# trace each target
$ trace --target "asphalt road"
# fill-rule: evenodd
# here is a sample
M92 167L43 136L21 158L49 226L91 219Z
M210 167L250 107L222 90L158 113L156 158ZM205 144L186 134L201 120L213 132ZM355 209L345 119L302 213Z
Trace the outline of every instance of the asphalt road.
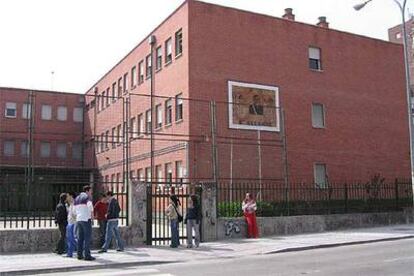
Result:
M99 276L134 275L150 275L157 276L166 275L187 276L206 275L242 276L261 275L310 275L339 276L343 275L364 276L399 275L397 276L414 275L414 243L412 239L340 247L324 249L317 249L304 251L247 257L247 258L213 260L200 262L192 262L152 266L131 267L120 270L110 269L65 273L59 273L59 275L95 275Z

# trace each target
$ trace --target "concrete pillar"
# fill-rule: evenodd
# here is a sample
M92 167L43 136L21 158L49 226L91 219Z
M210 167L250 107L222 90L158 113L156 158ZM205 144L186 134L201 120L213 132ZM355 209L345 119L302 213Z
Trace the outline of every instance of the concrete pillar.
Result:
M128 224L128 228L125 239L129 245L142 245L146 240L146 203L147 197L146 188L146 184L143 182L135 180L131 180L129 187L129 204L128 208L129 212Z
M202 209L203 213L202 222L202 233L203 241L206 242L213 241L217 240L217 214L216 210L217 202L217 188L215 183L203 183L202 186Z

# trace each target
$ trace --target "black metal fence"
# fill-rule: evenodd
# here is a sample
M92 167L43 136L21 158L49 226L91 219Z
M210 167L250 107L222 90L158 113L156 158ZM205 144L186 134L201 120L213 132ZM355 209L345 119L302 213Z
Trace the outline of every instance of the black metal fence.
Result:
M291 183L287 188L285 184L276 182L239 182L235 183L225 182L218 183L218 195L217 212L219 217L240 217L243 215L241 206L247 192L253 194L257 202L257 215L262 217L304 215L329 214L354 213L361 212L375 212L401 210L406 207L413 207L413 194L411 181L396 180L392 182L371 182L361 183L357 182L347 183L330 183L330 186L326 188L319 188L315 184L295 183Z

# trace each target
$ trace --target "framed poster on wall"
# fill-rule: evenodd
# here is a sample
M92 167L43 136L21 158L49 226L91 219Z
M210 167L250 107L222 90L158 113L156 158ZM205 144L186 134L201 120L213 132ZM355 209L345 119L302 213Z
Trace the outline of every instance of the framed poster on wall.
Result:
M280 131L279 104L279 94L278 88L279 87L232 81L228 81L229 120L229 128L238 129L268 131L272 131L276 132Z

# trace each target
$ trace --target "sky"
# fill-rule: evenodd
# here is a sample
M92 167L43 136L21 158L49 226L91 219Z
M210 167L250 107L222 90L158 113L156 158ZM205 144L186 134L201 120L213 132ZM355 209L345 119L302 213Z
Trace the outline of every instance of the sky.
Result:
M183 2L183 0L19 0L0 0L0 86L61 91L67 92L84 93L103 75L107 72ZM326 16L331 28L385 40L388 40L387 29L401 23L401 13L393 0L374 0L363 9L357 12L351 7L363 1L359 0L204 0L207 2L279 17L283 15L285 8L292 8L297 21L315 24L319 16ZM408 13L414 10L414 0L408 0Z

